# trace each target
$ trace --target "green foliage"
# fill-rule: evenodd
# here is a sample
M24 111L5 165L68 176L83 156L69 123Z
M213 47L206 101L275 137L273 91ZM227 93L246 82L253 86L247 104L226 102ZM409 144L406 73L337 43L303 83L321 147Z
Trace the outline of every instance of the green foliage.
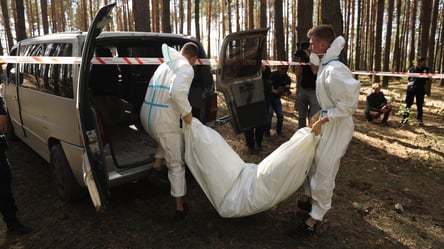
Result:
M406 115L408 120L408 116L412 115L413 114L415 113L409 108L402 106L401 105L397 113L395 114L399 116L406 117Z

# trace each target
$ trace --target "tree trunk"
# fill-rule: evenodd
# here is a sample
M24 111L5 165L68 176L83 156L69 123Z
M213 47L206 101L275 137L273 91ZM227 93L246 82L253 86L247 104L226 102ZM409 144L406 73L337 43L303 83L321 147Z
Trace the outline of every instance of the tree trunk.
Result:
M362 41L361 43L363 26L362 23L363 11L361 7L361 1L358 1L357 4L357 11L358 9L357 18L357 22L356 39L356 43L355 62L355 70L360 70L361 68L360 60L361 58L361 51L362 45L361 47Z
M370 12L369 33L368 37L369 47L369 52L367 56L369 60L368 66L369 64L369 70L374 71L374 61L375 44L375 39L376 33L375 35L376 27L376 13L377 13L376 9L377 5L376 2L380 0L371 0L370 5ZM371 77L374 79L375 77L376 76Z
M356 12L355 14L356 7L355 9L355 3L353 0L349 0L351 8L351 20L353 20L351 23L351 32L349 33L350 35L348 40L351 41L351 44L356 44L355 39L355 16ZM350 52L350 58L348 58L350 68L354 70L356 70L356 64L353 64L355 61L353 57L353 56L355 52L356 51L354 46L350 46L349 48Z
M157 32L161 31L159 29L160 23L159 18L159 4L158 0L152 0L152 8L153 26L153 32Z
M48 14L48 8L47 4L48 4L47 0L40 0L41 8L41 15L42 19L43 31L44 34L48 34L49 32Z
M392 25L393 17L394 5L394 1L388 1L388 12L386 34L385 45L384 56L384 60L383 71L388 72L386 71L390 71L389 64L390 66L390 59L391 45ZM384 77L383 80L383 86L385 89L388 85L389 77Z
M307 41L308 37L307 36L308 31L312 28L313 24L313 0L299 0L298 2L297 15L297 40L295 41Z
M231 17L232 13L231 12L232 0L227 0L227 4L228 6L227 10L228 22L228 33L232 33L232 15Z
M248 29L250 29L250 30L254 29L254 1L252 0L248 0Z
M435 50L434 52L435 44L436 30L437 26L438 12L439 4L439 0L434 0L432 15L431 27L430 28L430 33L428 41L428 47L427 64L431 69L435 68L434 60Z
M420 32L419 49L420 47L419 55L423 56L427 56L428 46L428 42L429 38L430 30L431 15L430 14L432 10L432 1L428 1L422 0L424 1L420 1L421 5L420 22Z
M195 21L196 38L199 42L200 40L200 0L195 0L195 19L194 17Z
M207 1L207 36L207 42L208 40L207 49L207 56L210 57L211 57L211 19L212 13L211 8L211 3L212 1L208 0L210 1Z
M134 19L135 31L140 31L149 32L151 31L150 26L150 17L149 13L150 13L149 1L143 0L132 0L133 10Z
M39 11L39 0L33 0L33 5L34 3L35 9L36 25L37 35L40 36L41 34L40 18Z
M16 6L17 17L16 22L15 29L16 27L16 40L19 41L20 41L27 38L26 33L25 16L24 11L24 7L23 0L15 0Z
M128 3L122 2L122 19L124 30L125 30L129 31L130 29L129 23L128 22L128 9L126 5Z
M171 33L171 29L170 14L170 1L168 0L163 0L162 3L162 32L167 33Z
M26 3L27 8L26 9L26 21L27 19L29 30L28 28L29 36L30 37L34 37L35 35L34 21L34 17L33 8L31 0L26 0L25 5Z
M183 25L185 21L184 18L184 7L183 0L179 0L179 28L178 33L183 34L184 29L184 25Z
M192 14L191 16L192 10L191 12L192 7L191 0L188 0L187 3L187 34L190 35L191 35L191 28L192 18Z
M260 3L260 27L263 28L267 27L267 0L261 0ZM267 59L267 50L268 46L264 46L266 47L263 51L262 57L263 59Z
M373 65L374 71L380 72L381 68L382 46L382 30L384 11L384 1L386 0L377 0L376 30L375 35L374 52L373 56L374 62L374 67ZM379 75L374 77L374 82L376 83L380 83L380 79Z
M244 30L248 30L248 19L249 15L248 10L248 1L250 0L244 0L243 2L243 6L244 14L243 12L244 18L243 17L244 21L244 25L243 28Z
M226 31L225 20L224 16L225 18L225 1L223 0L221 1L220 2L220 6L221 16L220 14L221 20L221 28L222 32L221 33L221 37L225 37Z
M236 0L235 4L236 6L235 5L236 17L236 31L239 32L240 30L240 12L239 14L240 9L239 2L241 0Z
M342 15L340 7L340 1L338 0L328 0L326 1L321 1L322 6L321 7L321 16L322 24L328 24L332 25L335 31L336 35L342 35L343 33L343 22Z
M343 22L342 15L340 7L340 1L338 0L329 0L325 1L321 1L321 16L322 24L328 24L332 25L335 31L336 35L343 35ZM340 57L341 61L345 61L345 53L346 52L342 51Z
M411 8L410 21L410 46L409 44L410 50L409 56L408 67L410 67L414 65L412 64L415 59L416 52L416 48L415 44L417 44L416 37L416 26L417 6L417 0L412 0L412 3L410 4ZM398 0L399 2L401 1L399 0Z
M88 29L88 23L87 18L88 20L87 9L87 2L86 0L82 0L82 4L81 11L82 13L81 18L81 20L82 18L80 27L82 31L87 31ZM53 12L53 8L51 3L51 12ZM53 18L52 20L54 20Z
M60 0L59 7L59 13L60 25L59 32L63 32L66 31L66 23L65 10L63 2L63 0Z
M441 40L440 53L440 57L439 55L440 61L440 66L441 64L440 71L441 73L444 72L444 25L441 25L440 42ZM440 82L440 86L444 86L444 79L441 79ZM444 21L444 11L441 11L442 15L441 16L441 20Z
M1 41L0 43L0 56L3 56L4 55L4 51L3 53L4 50L4 48ZM4 68L0 67L0 75L3 74L3 69Z
M2 13L4 29L6 34L7 44L8 51L11 49L14 44L13 40L12 31L11 33L10 19L8 6L8 2L6 1L0 1L0 5Z
M346 41L344 48L345 55L345 59L346 57L348 61L344 62L349 65L349 61L351 57L351 56L349 57L347 56L350 51L348 50L348 46L347 46L349 34L350 24L350 15L351 9L349 6L349 0L344 0L344 14L345 12L344 19L345 20L344 27L344 32L343 30L344 37Z
M285 51L284 37L283 16L283 1L281 0L275 0L274 2L275 16L274 20L275 24L275 43L277 58L275 59L280 60L288 60Z
M298 42L298 37L299 37L297 33L298 28L297 27L297 17L298 1L292 1L291 13L292 17L291 24L291 31L290 31L292 43L291 41L291 47L288 48L291 52L292 57L291 55L292 60L294 60L294 55L297 49L296 46L297 40Z
M395 70L393 71L399 72L400 70L400 62L399 64L400 58L400 46L399 35L401 27L400 25L401 9L401 0L397 0L396 5L396 31L394 45L393 61L392 68Z

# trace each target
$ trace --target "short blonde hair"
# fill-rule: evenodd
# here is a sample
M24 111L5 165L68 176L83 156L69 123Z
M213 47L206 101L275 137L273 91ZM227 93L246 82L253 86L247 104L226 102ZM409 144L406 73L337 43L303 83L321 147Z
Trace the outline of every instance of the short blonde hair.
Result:
M381 85L378 83L373 83L372 85L372 89L381 88Z

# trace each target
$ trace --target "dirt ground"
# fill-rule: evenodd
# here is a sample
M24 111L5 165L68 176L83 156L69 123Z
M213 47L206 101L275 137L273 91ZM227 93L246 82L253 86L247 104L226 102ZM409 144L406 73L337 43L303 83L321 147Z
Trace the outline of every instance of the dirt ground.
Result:
M383 90L394 106L389 126L366 122L363 116L365 105L365 95L370 89L371 82L366 78L360 78L362 84L359 108L354 116L355 132L336 179L336 186L332 208L326 216L314 238L304 241L295 240L286 236L285 231L303 220L304 216L294 205L301 195L300 191L270 210L249 217L226 219L219 216L193 178L189 174L187 201L190 208L190 214L187 220L179 223L174 221L174 202L169 193L169 189L155 186L146 180L112 188L109 208L105 213L97 214L88 198L72 203L65 203L58 199L51 177L51 167L28 147L19 141L11 141L8 154L13 174L13 185L21 221L34 229L33 233L20 237L6 235L4 224L0 220L0 248L309 248L419 248L444 248L444 162L444 88L434 86L432 96L426 98L424 126L411 122L404 126L399 126L400 116L396 115L405 97L404 86L398 82L391 82L389 88ZM258 155L248 155L242 135L234 135L228 123L217 128L231 145L245 161L257 163L291 136L297 126L297 113L293 112L294 93L284 101L285 118L284 131L287 137L272 136L271 140L264 141L264 150ZM220 104L221 116L224 112L224 105Z

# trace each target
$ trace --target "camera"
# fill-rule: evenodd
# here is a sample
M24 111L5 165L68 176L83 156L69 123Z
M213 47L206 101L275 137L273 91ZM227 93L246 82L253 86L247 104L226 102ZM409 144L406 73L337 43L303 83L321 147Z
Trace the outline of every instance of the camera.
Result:
M301 41L296 43L297 49L297 50L294 55L296 59L303 62L307 62L309 61L309 57L306 51L308 49L309 45L310 44L306 41Z

